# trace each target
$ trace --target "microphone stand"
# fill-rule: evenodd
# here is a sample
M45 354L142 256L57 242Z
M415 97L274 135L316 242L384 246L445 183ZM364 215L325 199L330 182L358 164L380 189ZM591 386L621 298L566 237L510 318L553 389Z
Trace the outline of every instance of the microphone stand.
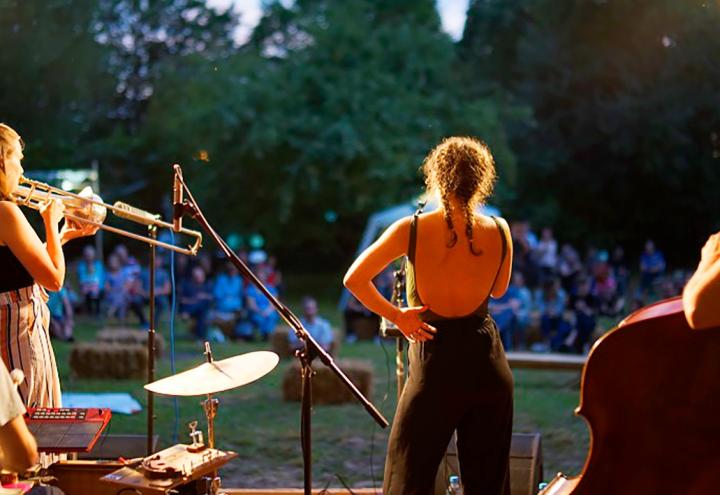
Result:
M301 368L302 391L301 402L301 445L304 468L304 495L311 495L312 485L312 453L311 430L312 381L314 373L311 364L316 357L332 371L364 407L373 419L384 429L390 424L375 407L357 388L337 365L330 354L324 350L304 327L296 315L267 290L265 286L214 230L204 216L180 172L180 167L175 165L175 178L180 184L190 199L174 205L176 211L181 215L186 213L196 220L206 232L210 235L226 256L238 269L245 279L253 283L268 300L293 331L299 340L303 342L303 348L294 354L299 360Z

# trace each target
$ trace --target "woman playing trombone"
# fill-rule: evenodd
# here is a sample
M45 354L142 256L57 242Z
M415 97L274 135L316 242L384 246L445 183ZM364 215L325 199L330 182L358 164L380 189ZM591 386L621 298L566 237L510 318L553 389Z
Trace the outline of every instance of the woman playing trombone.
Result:
M46 243L42 243L19 207L12 199L12 195L17 189L22 174L23 142L18 133L8 126L0 123L0 265L3 271L0 283L0 353L8 369L21 369L26 377L17 389L27 407L61 407L59 378L48 330L49 326L49 312L46 304L47 296L45 290L56 291L62 287L65 276L65 264L62 245L74 238L92 234L98 229L91 225L81 227L66 221L61 231L57 226L63 217L64 206L57 198L41 205L40 213L44 223Z

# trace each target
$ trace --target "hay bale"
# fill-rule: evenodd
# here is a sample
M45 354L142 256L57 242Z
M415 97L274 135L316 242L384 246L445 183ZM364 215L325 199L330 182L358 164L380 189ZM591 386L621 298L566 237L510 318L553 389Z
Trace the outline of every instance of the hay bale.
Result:
M106 343L112 343L126 345L134 345L147 346L148 332L145 330L141 330L132 328L116 327L107 327L96 333L96 341ZM156 331L155 336L155 353L157 359L162 356L165 345L164 336Z
M147 371L147 350L143 345L96 342L84 342L74 344L70 356L70 366L75 377L82 378L114 378L118 379L135 378L145 378Z
M294 356L294 350L291 346L289 340L289 335L292 330L286 326L282 326L275 329L270 338L271 349L283 359ZM337 330L333 328L333 342L329 352L332 356L337 355L342 340Z
M314 363L313 368L316 372L312 379L313 404L337 404L353 401L354 397L341 381L335 375L332 371L321 363ZM350 359L342 359L335 362L364 396L370 397L372 392L373 376L373 368L370 360ZM302 393L299 361L294 361L286 369L282 384L283 400L288 401L300 401Z

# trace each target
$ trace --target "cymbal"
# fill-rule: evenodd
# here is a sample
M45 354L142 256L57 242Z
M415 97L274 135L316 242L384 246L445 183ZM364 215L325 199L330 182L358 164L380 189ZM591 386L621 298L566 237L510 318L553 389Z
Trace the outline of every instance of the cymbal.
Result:
M174 396L191 396L212 394L241 386L253 382L273 370L279 361L279 357L276 353L268 351L256 351L221 360L204 363L194 368L156 381L145 385L145 389L160 394Z

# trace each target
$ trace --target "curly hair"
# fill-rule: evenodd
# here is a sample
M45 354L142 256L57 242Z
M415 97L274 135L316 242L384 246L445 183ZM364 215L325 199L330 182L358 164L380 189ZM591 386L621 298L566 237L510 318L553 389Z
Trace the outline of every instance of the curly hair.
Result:
M445 139L432 150L425 159L422 167L428 192L438 193L444 212L444 218L451 232L451 238L447 247L455 246L458 238L452 219L452 208L450 197L456 198L460 204L465 218L465 232L471 252L477 256L483 253L479 250L475 250L473 243L474 208L480 204L483 204L492 193L496 177L494 160L488 146L480 140L469 137L450 137Z

